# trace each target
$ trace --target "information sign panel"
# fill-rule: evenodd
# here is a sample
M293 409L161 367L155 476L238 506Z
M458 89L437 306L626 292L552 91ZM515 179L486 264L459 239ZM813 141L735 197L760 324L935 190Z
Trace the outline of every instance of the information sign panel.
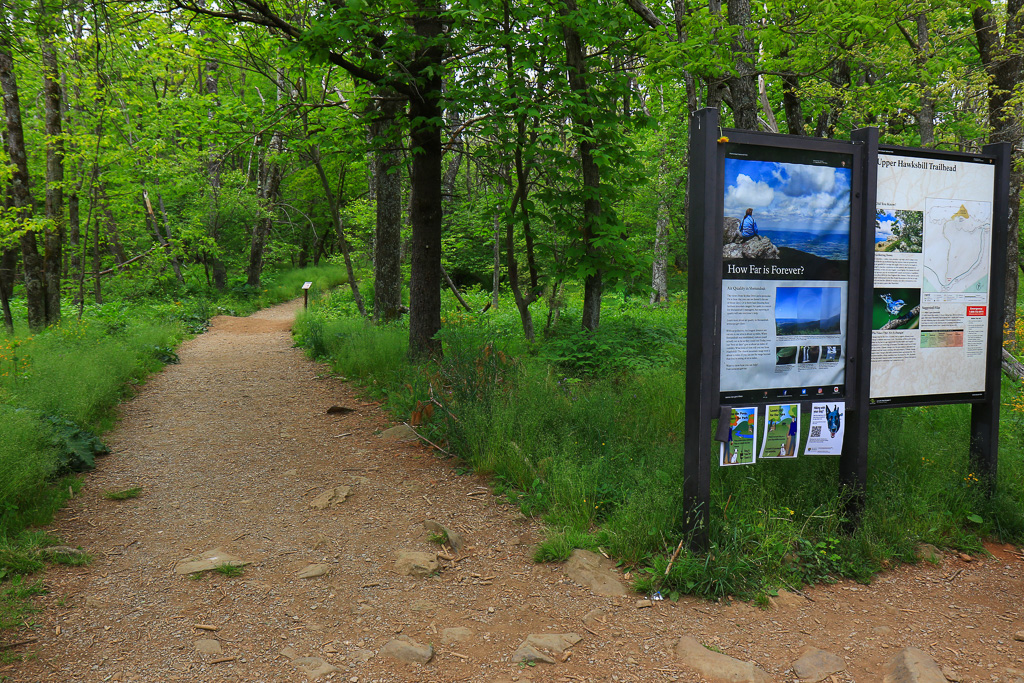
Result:
M721 405L816 400L842 400L846 395L846 368L850 266L852 154L737 143L725 143L724 178L721 313L719 360L719 400Z
M878 149L875 230L875 257L872 325L871 404L893 404L979 401L984 399L991 304L989 293L992 262L993 212L996 167L994 158L932 153L927 150Z

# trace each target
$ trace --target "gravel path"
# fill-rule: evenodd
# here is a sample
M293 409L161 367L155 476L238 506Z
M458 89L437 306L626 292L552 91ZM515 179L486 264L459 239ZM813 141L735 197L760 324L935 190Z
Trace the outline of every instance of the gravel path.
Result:
M298 301L243 318L217 317L209 332L182 345L180 365L169 366L123 406L121 422L108 439L112 449L51 530L96 558L88 567L52 569L32 632L39 641L16 649L26 660L0 665L0 681L301 681L313 679L344 681L703 681L673 651L683 633L738 659L754 662L779 681L793 680L792 664L809 645L843 656L848 667L825 681L881 681L888 661L905 645L923 649L954 679L969 681L1024 681L1024 643L1013 639L1024 627L1024 564L1013 548L992 548L995 556L969 560L946 554L940 564L896 568L867 587L845 582L780 596L772 609L688 599L637 607L639 596L601 597L569 580L562 565L536 565L529 559L541 526L492 496L483 478L457 475L453 466L415 442L397 442L380 436L390 425L381 411L292 346L289 329ZM438 552L422 522L433 519L466 537L467 548L426 579L394 572L397 551ZM516 665L510 658L528 634L573 632L583 638L554 664ZM240 577L207 572L196 578L174 572L182 563L213 549L249 562ZM379 652L399 635L435 648L429 664L403 663ZM310 506L318 497L341 485L352 487L346 501L321 509ZM102 492L143 486L140 498L120 502L105 500ZM325 565L328 573L305 580L297 575L311 565ZM327 414L330 406L352 408L348 414Z

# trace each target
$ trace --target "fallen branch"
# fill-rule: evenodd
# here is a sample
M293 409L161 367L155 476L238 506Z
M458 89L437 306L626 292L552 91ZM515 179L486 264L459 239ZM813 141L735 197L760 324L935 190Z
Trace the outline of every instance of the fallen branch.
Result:
M675 550L671 556L668 564L665 569L664 576L668 576L673 565L681 551L681 550L686 540L684 536L680 541Z
M37 642L39 638L33 637L24 640L12 642L13 643L0 644L0 651L4 651L25 645Z
M463 299L456 286L443 266L441 266L441 272L451 290L459 302L467 312L472 312L472 308Z
M158 247L154 246L145 252L114 266L112 268L97 272L90 272L86 275L93 276L101 276L110 274L139 260L148 255Z
M451 453L439 446L417 432L408 422L402 423L409 428L418 438L427 443L439 451L450 457L453 457Z
M1001 365L1003 373L1018 381L1024 380L1024 365L1019 361L1004 348L1002 351L1002 356Z

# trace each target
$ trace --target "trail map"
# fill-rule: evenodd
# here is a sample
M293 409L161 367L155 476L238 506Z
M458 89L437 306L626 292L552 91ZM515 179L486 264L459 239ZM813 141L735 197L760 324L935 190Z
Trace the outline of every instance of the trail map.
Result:
M987 292L989 263L987 257L990 249L992 208L991 202L927 198L926 203L924 230L924 267L923 290L930 292Z

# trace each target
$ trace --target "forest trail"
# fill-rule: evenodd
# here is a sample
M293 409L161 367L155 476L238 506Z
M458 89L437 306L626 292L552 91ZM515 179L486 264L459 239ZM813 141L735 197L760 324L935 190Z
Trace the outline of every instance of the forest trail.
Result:
M896 568L866 587L845 581L779 597L768 611L743 602L713 603L697 600L638 602L640 595L598 596L567 578L565 565L539 565L530 559L542 527L494 497L480 476L459 476L452 465L417 443L389 440L379 433L390 425L382 411L292 346L289 328L300 302L290 302L244 319L217 317L209 332L182 344L179 363L154 376L122 410L122 420L108 438L112 450L53 525L52 532L91 553L95 561L82 568L55 567L46 574L49 593L39 599L34 644L17 649L27 661L0 665L0 680L23 682L301 681L306 680L369 681L701 681L692 664L676 652L683 634L732 657L756 663L777 681L793 681L792 665L810 645L835 653L846 663L826 681L881 681L889 661L902 647L916 646L933 658L954 681L1024 680L1024 644L1013 637L1024 628L1024 561L1003 547L983 560L944 554L941 563ZM424 579L395 573L398 551L439 552L422 522L433 519L466 538L461 552ZM568 649L535 666L511 663L514 654L529 634L573 634L582 639ZM240 577L207 572L196 578L174 572L183 562L215 549L249 562ZM434 648L428 664L405 663L388 655L400 636ZM117 502L101 494L141 485L140 498ZM347 500L318 509L336 486L351 486ZM327 414L330 406L353 408L348 414ZM408 646L400 656L415 658L418 651ZM303 570L324 575L298 579Z

